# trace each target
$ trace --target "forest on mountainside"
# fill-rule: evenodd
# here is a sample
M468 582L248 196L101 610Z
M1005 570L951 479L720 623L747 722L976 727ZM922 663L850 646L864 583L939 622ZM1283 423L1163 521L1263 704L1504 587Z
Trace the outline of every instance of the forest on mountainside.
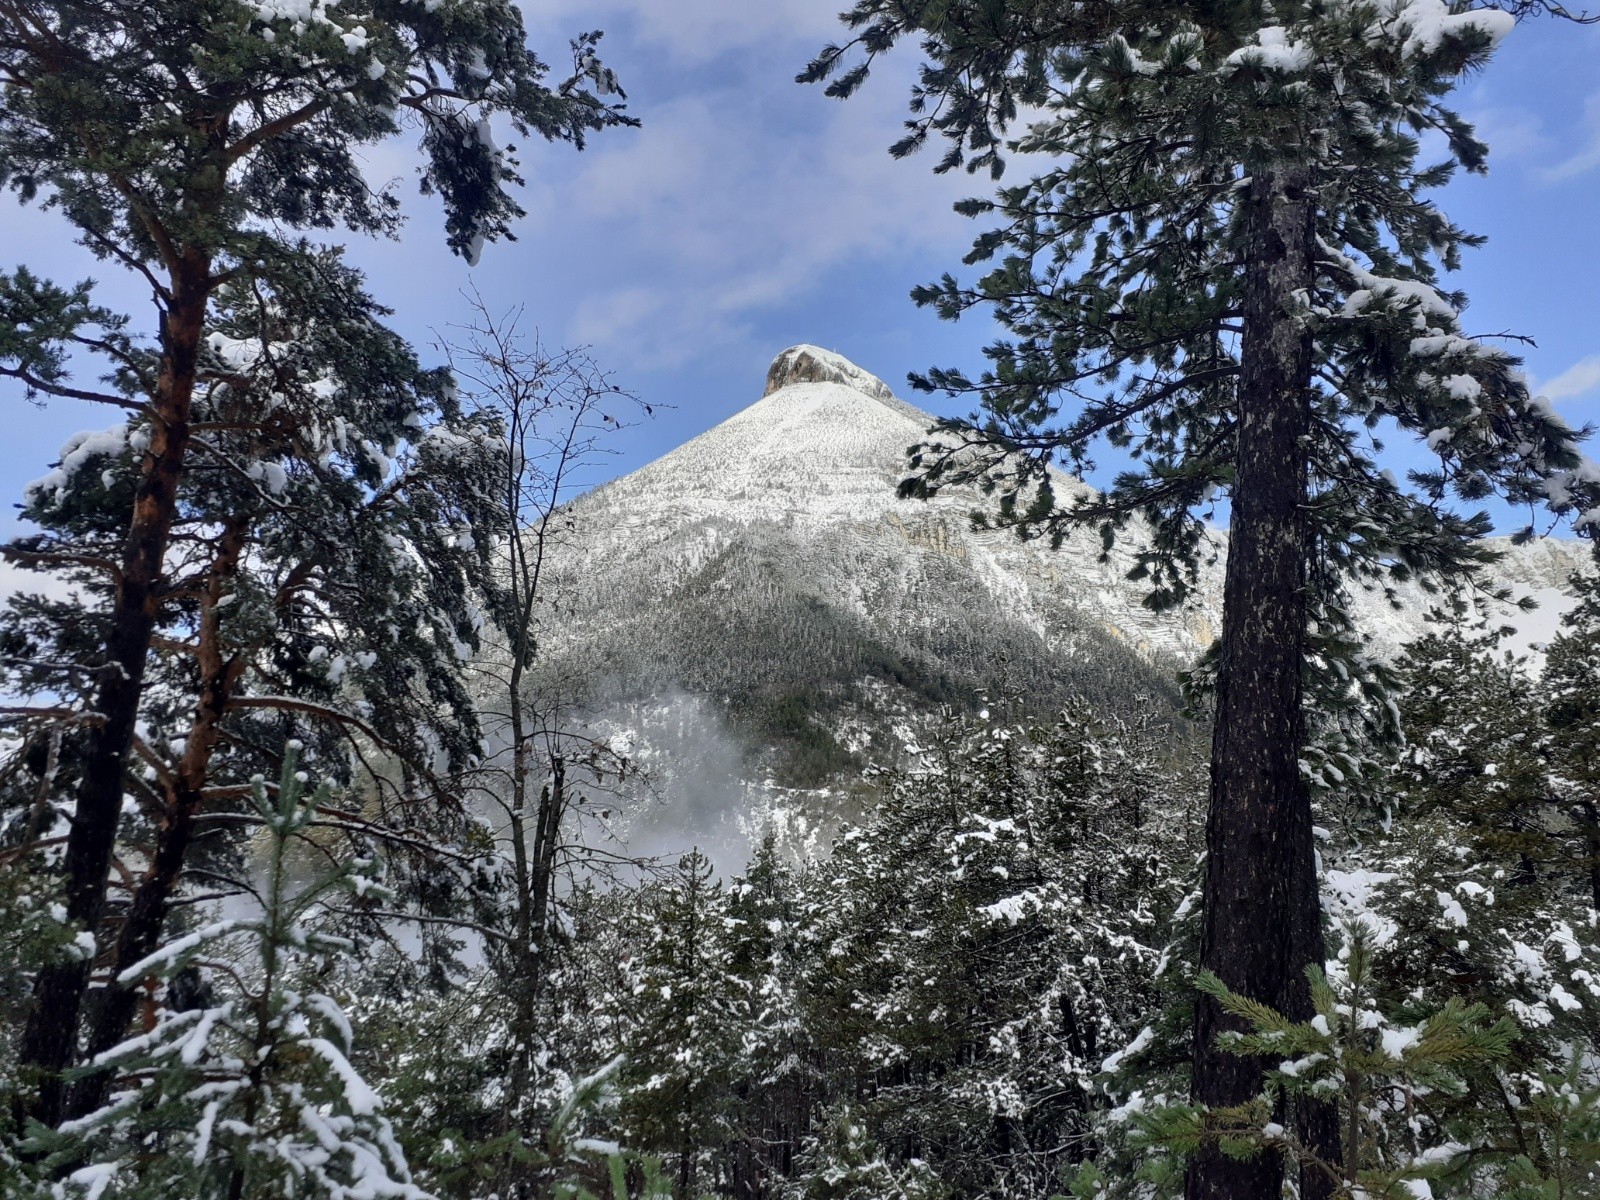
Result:
M575 531L579 574L593 582L588 588L574 582L573 615L553 623L534 682L597 714L616 704L616 697L645 698L677 691L717 698L731 732L756 750L755 762L788 786L816 787L843 771L858 773L866 764L836 733L852 716L880 735L894 722L946 706L976 711L983 697L1010 689L1028 694L1032 708L1045 713L1077 698L1120 715L1142 694L1160 696L1173 716L1180 706L1176 661L1151 660L1119 642L1064 600L1052 614L1050 642L981 587L971 572L953 570L862 597L869 619L833 601L854 582L872 576L850 560L859 550L841 529L815 543L768 523L728 524L725 546L690 570L676 560L676 542L654 552L635 551L623 570L600 575L582 531ZM602 637L589 633L590 621L606 630Z
M1489 149L1449 103L1518 20L1585 22L1549 0L1060 4L1035 0L859 0L801 79L847 101L904 39L922 56L899 156L943 143L935 169L987 173L993 195L960 206L982 226L964 268L912 294L945 319L981 310L1001 329L980 367L933 367L913 382L972 403L907 450L904 497L968 496L980 527L1124 554L1151 613L1174 612L1199 588L1219 496L1229 519L1220 637L1192 663L1139 654L1064 607L1064 655L964 576L920 575L885 625L851 621L806 592L830 562L767 528L727 540L658 610L557 567L584 510L567 502L584 469L639 405L586 350L555 350L474 295L471 322L419 352L334 236L402 236L402 203L367 180L371 157L405 134L451 251L473 264L516 231L524 167L497 127L564 153L639 123L590 31L555 68L535 53L512 1L0 0L0 187L59 216L105 268L137 282L142 310L8 263L0 275L0 381L16 401L95 405L114 425L76 436L25 492L5 561L31 581L0 606L0 1189L18 1200L311 1200L1097 1198L1552 1200L1600 1195L1600 573L1572 574L1572 608L1536 663L1508 651L1493 609L1492 497L1597 544L1600 469L1521 369L1516 338L1470 334L1445 277L1478 242L1430 198L1457 171L1482 171ZM750 860L722 870L697 848L652 857L623 833L651 766L589 719L604 700L690 684L789 776L753 822ZM1429 632L1390 658L1352 616L1352 592L1423 584L1442 598ZM892 743L839 741L829 706L874 704L894 684ZM1126 465L1102 490L1058 485L1111 451ZM819 824L806 796L825 784L850 798ZM1400 476L1383 444L1397 439L1432 458ZM583 647L562 654L557 613L589 622Z

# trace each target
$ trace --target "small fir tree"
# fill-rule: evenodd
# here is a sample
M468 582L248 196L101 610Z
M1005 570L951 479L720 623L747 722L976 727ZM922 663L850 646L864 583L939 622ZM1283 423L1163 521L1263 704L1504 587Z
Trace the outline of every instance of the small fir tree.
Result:
M287 1195L353 1200L374 1196L427 1200L414 1182L377 1094L352 1064L351 1026L339 1001L318 988L319 979L347 980L358 949L349 939L327 930L325 909L335 894L374 901L385 894L369 860L356 859L307 875L294 847L334 800L327 784L308 795L296 745L291 743L275 789L259 777L252 783L251 804L261 823L264 859L259 889L260 916L207 921L126 972L124 981L151 980L156 985L144 1030L107 1052L100 1063L116 1072L107 1105L40 1137L66 1176L64 1194L97 1197L183 1195L199 1197Z

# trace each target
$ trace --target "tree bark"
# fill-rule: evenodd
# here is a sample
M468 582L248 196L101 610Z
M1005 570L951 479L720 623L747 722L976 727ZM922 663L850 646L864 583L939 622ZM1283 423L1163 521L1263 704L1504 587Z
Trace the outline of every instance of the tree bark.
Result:
M510 688L513 759L511 783L513 798L509 815L509 829L514 878L516 882L516 942L512 949L515 1005L514 1027L511 1031L514 1051L511 1073L513 1095L521 1096L528 1090L536 1016L537 957L528 853L527 817L528 805L528 748L523 730L519 672L514 669Z
M1581 802L1580 809L1583 815L1588 879L1591 892L1591 903L1596 911L1600 913L1600 807L1591 799L1586 798Z
M541 792L540 805L533 857L533 887L531 913L536 942L542 956L544 949L544 940L550 927L550 917L553 894L555 861L559 845L560 830L567 802L564 758L557 753L550 758L551 778L548 787Z
M238 519L224 530L212 566L202 611L199 638L200 691L193 720L157 835L155 852L136 889L119 934L109 980L91 999L87 1021L89 1029L85 1058L91 1060L122 1042L137 1010L138 981L123 985L117 976L158 950L203 802L204 789L221 722L227 711L244 659L224 654L217 603L234 577L247 540L248 524ZM103 1070L86 1076L73 1087L63 1113L69 1118L82 1116L102 1106L112 1074Z
M177 508L177 494L188 444L191 401L209 294L210 256L194 250L184 254L173 277L172 301L162 323L160 368L151 407L150 445L144 457L111 615L105 665L94 701L101 720L91 733L64 860L68 919L75 925L97 935L105 909L107 881L123 803L125 765L139 711L146 665L160 599L166 551ZM22 1069L38 1073L38 1086L28 1115L49 1126L59 1122L64 1098L61 1074L74 1058L84 994L89 986L92 962L84 961L46 966L36 978L32 1007L18 1048Z
M1314 282L1315 207L1304 168L1257 171L1249 185L1237 441L1206 837L1201 964L1235 992L1264 1002L1299 1020L1312 1015L1304 966L1323 957L1309 792L1298 767L1305 743L1302 678L1307 638L1307 450L1312 345L1297 297ZM1215 1041L1220 1031L1241 1026L1203 995L1195 1009L1193 1099L1211 1108L1242 1104L1261 1093L1264 1063L1225 1052ZM1186 1200L1279 1200L1283 1162L1272 1152L1239 1162L1209 1144L1192 1158L1186 1178ZM1295 1123L1320 1136L1317 1113Z

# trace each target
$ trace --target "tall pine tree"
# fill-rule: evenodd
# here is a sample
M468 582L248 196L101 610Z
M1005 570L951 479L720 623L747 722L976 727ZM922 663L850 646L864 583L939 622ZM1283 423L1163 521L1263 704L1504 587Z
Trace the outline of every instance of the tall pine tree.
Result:
M330 253L301 250L303 285L224 290L203 355L205 384L193 402L195 460L180 482L165 557L168 584L155 614L132 744L139 770L129 773L114 849L134 881L109 933L90 927L85 933L104 940L109 977L96 990L87 1025L89 1058L121 1040L136 1003L136 989L117 977L156 951L190 869L244 891L236 832L255 823L246 800L250 775L277 768L276 748L292 731L336 776L362 776L373 798L344 819L347 826L438 828L437 815L466 835L461 811L440 812L432 776L475 752L473 706L458 673L482 620L473 599L491 587L488 550L464 534L495 510L494 467L505 453L493 429L457 411L440 373L422 370L403 341L374 321L375 309L354 275ZM25 514L43 531L12 543L12 558L74 580L68 598L19 597L4 612L7 687L30 701L24 727L35 744L65 735L36 837L74 836L69 787L82 788L92 768L95 688L100 649L116 616L115 559L125 501L138 487L140 451L152 435L142 412L120 426L72 439L56 469L30 487ZM104 1079L80 1085L74 1107L93 1107ZM6 807L33 803L11 792Z
M875 56L912 34L927 55L900 154L941 133L950 146L939 169L988 167L998 179L1009 151L1049 160L1033 179L960 207L995 223L977 239L967 262L993 264L974 286L948 276L914 295L947 318L986 305L1010 336L988 348L989 368L978 377L937 369L918 383L976 397L981 409L916 450L905 491L923 496L954 483L976 483L997 497L997 523L1058 538L1087 525L1107 543L1137 524L1149 538L1141 565L1157 607L1181 601L1210 545L1199 514L1215 494L1227 495L1230 531L1217 676L1201 961L1233 991L1301 1020L1312 1016L1304 968L1323 959L1310 798L1301 767L1307 742L1305 664L1315 651L1352 662L1338 598L1352 576L1384 583L1420 572L1466 573L1482 562L1487 516L1460 517L1447 502L1500 493L1600 522L1600 471L1579 456L1575 434L1528 391L1512 357L1462 329L1463 296L1439 290L1439 274L1476 242L1423 197L1459 169L1482 170L1485 148L1443 100L1459 76L1482 65L1513 19L1496 10L1457 11L1436 0L1387 5L1318 3L1074 6L862 0L844 19L858 34L849 46L828 48L800 78L822 80L863 52L829 87L846 96L863 82ZM1223 1052L1216 1035L1239 1022L1202 996L1194 1028L1194 1097L1222 1108L1248 1101L1263 1084L1259 1061ZM1282 1170L1276 1157L1230 1158L1211 1140L1193 1156L1190 1197L1276 1197ZM1441 464L1402 483L1381 466L1378 427L1388 421L1424 440ZM1106 443L1128 464L1105 492L1058 494L1047 466L1057 460L1083 472ZM1311 1100L1297 1106L1299 1134L1329 1160L1340 1154L1331 1113ZM1440 133L1444 162L1421 164L1418 131ZM1327 1180L1305 1175L1303 1195L1327 1195Z
M133 469L98 498L104 543L93 556L54 561L100 574L107 602L95 643L77 646L89 686L64 869L69 919L94 936L106 914L108 873L123 824L127 767L145 711L146 680L163 621L187 605L205 627L225 586L194 590L175 535L198 462L225 476L230 458L208 444L223 429L269 431L276 423L273 388L235 387L226 293L267 296L267 308L316 288L319 276L292 231L338 227L386 235L399 227L399 201L362 178L359 149L412 127L421 135L423 190L442 197L450 247L473 260L485 241L507 236L516 215L517 159L494 144L491 123L498 118L519 133L581 145L588 132L626 122L613 76L596 59L594 33L573 42L573 72L559 84L526 45L519 10L504 0L399 5L361 1L290 6L210 0L187 4L23 1L0 10L0 187L61 212L91 251L147 283L155 305L150 339L134 337L130 319L94 303L89 284L59 288L22 271L0 277L0 374L30 394L80 399L132 414L123 449ZM64 1110L57 1074L73 1062L92 962L81 958L41 970L20 1057L42 1077L34 1115L52 1123ZM68 373L81 357L97 357L112 377L104 387L78 385ZM196 694L191 746L204 755L214 694ZM251 367L262 367L277 336L252 327ZM113 449L114 435L75 446L62 464ZM241 559L243 545L223 539L213 560ZM394 446L377 439L364 451L376 466ZM144 891L159 924L167 888ZM215 411L225 395L245 406L223 415ZM171 873L157 850L151 881ZM181 863L185 838L167 845ZM263 465L269 494L277 477Z

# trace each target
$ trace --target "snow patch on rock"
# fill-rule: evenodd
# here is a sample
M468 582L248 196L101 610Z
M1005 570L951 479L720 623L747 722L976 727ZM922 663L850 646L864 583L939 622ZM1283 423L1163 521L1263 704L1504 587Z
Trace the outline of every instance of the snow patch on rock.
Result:
M781 351L770 366L763 396L768 396L788 386L799 383L837 383L851 388L875 399L886 401L893 400L892 390L881 380L842 356L809 344L800 344Z

